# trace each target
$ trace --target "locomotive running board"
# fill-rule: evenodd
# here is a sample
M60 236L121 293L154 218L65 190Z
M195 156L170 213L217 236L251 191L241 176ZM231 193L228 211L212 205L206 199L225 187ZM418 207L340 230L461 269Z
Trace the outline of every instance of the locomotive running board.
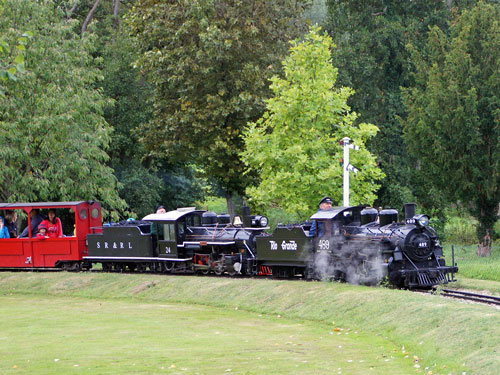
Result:
M111 261L109 260L116 261L159 261L166 262L164 261L180 262L192 261L192 258L181 259L175 258L167 258L145 257L98 257L86 256L88 257L83 257L83 260L98 261L104 260L105 261Z

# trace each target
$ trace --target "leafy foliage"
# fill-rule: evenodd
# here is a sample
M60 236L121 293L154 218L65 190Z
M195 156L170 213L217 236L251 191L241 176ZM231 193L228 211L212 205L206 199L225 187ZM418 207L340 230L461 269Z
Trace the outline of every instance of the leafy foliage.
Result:
M426 50L413 49L413 57L417 70L415 87L406 90L405 101L409 114L405 126L405 137L411 152L421 160L422 169L418 172L425 178L431 181L443 191L448 201L462 201L479 221L478 238L482 238L487 230L491 232L497 217L498 206L500 201L500 69L500 5L479 2L477 6L459 16L450 27L450 37L437 27L431 29Z
M7 201L98 199L111 209L122 210L125 205L116 192L117 183L112 170L104 164L109 159L105 151L110 141L110 129L102 115L107 102L101 91L93 88L94 84L103 77L97 67L99 63L91 55L95 41L92 35L82 39L71 31L71 22L67 23L53 1L35 2L27 0L6 0L4 16L0 20L0 30L6 30L14 20L20 28L32 30L34 35L31 47L27 49L25 63L28 71L21 82L9 82L9 96L4 99L0 119L0 130L3 135L0 141L0 156L3 162L0 167L0 199Z
M268 93L268 80L278 69L287 47L288 40L297 36L301 26L299 17L305 5L305 1L276 0L236 1L219 0L195 1L179 1L141 0L135 6L129 17L132 33L137 37L137 47L141 53L138 65L154 86L154 118L143 130L142 138L150 155L155 156L167 156L171 162L195 160L211 178L228 191L242 193L249 177L243 177L243 164L238 156L242 148L241 131L248 121L257 119L264 111L264 99Z
M356 88L356 92L349 98L349 103L354 110L360 113L359 121L376 123L381 131L368 143L368 147L377 155L381 168L387 175L378 194L377 204L383 206L401 207L401 205L423 195L420 189L421 181L416 182L413 175L414 160L408 152L402 138L403 131L399 117L405 117L405 109L402 102L400 86L412 86L411 65L411 56L406 46L409 42L417 47L424 46L429 26L437 25L444 29L451 12L443 0L396 1L370 0L361 2L348 0L327 0L328 14L325 26L339 48L333 50L333 62L339 69L338 81L342 85ZM438 205L439 194L435 191L436 203L426 202L430 206Z
M305 215L317 207L318 198L328 194L339 203L342 199L342 183L343 169L339 163L344 151L338 142L348 135L361 149L351 153L352 164L362 170L351 179L352 200L353 204L362 203L373 203L378 186L375 182L383 177L374 157L365 147L366 140L375 135L378 129L375 125L363 123L358 126L353 125L358 115L351 111L346 101L353 91L348 88L334 88L338 72L332 65L331 56L332 41L330 37L320 34L319 28L315 27L305 36L303 41L295 40L290 49L290 54L283 62L285 78L273 77L271 88L275 96L267 101L267 112L258 121L250 123L244 134L246 148L242 156L250 171L256 172L261 178L260 184L246 190L251 202L265 207L280 206L290 213Z
M0 97L4 96L6 88L5 85L8 80L17 81L20 76L25 73L25 53L28 42L33 36L32 32L28 31L21 34L17 29L11 27L7 29L0 30ZM5 6L10 6L3 1L0 4L0 18L5 15Z

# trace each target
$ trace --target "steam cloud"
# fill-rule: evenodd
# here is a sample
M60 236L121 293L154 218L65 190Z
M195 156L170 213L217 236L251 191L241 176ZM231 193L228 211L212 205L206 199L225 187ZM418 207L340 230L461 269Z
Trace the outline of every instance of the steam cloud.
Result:
M363 241L345 243L338 249L338 239L333 237L329 239L331 249L327 251L319 251L315 253L313 268L314 267L315 277L322 280L339 279L344 279L351 284L374 285L381 281L386 274L387 270L384 265L380 251L379 242Z

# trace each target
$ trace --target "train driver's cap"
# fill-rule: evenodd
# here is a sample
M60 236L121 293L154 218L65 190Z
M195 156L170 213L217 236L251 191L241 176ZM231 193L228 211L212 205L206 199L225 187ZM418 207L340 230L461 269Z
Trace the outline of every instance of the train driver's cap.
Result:
M322 199L319 204L328 203L333 204L333 202L331 198L327 196L323 198Z

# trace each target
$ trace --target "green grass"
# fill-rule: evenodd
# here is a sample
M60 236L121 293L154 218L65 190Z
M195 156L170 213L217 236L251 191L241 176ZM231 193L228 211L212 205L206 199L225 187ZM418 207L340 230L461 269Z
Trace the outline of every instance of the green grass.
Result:
M414 374L413 360L405 358L403 352L390 350L394 346L379 338L362 337L351 331L339 336L332 326L290 320L242 311L190 305L117 301L59 297L30 297L15 295L0 298L0 311L2 318L0 342L0 373L5 374L79 373L92 374L146 374L157 373L180 374L288 374L292 373L315 374L347 373L352 374Z
M180 357L172 357L168 337L178 337L185 329L170 335L161 322L170 322L170 317L146 328L146 333L142 333L140 327L130 328L125 323L139 320L148 321L169 314L161 305L188 304L193 311L186 314L184 321L175 320L171 328L182 327L184 323L215 347L222 345L210 330L205 330L204 325L222 327L239 327L224 334L235 338L231 345L242 349L254 361L257 357L278 360L255 353L243 344L248 339L259 343L270 356L273 345L278 344L290 350L288 341L295 343L308 342L309 349L302 354L291 351L290 356L279 357L282 364L258 370L247 365L244 373L275 373L286 363L297 365L293 358L305 358L306 353L317 351L321 358L336 358L341 355L335 342L329 342L322 347L321 341L341 337L347 340L342 346L365 354L353 358L343 357L344 365L316 360L301 369L301 373L320 373L324 370L333 373L340 367L348 374L356 374L345 366L354 363L353 368L362 368L364 361L375 369L358 373L371 373L378 370L376 364L386 365L385 358L396 367L385 373L398 374L428 373L437 374L497 374L500 367L500 323L498 310L489 307L391 289L361 287L344 284L312 282L147 275L44 273L0 273L0 293L6 300L0 302L2 317L7 313L15 316L15 306L24 304L35 310L31 312L27 310L24 317L36 314L35 304L31 304L30 300L46 305L47 296L56 297L51 305L55 311L48 310L49 317L61 310L70 321L82 311L79 321L87 328L96 324L103 330L100 318L101 314L97 304L114 306L102 317L109 316L104 322L127 317L113 329L102 331L114 344L116 353L121 352L120 347L128 348L125 356L135 357L134 350L126 345L138 334L141 349L150 342L154 348L166 346L165 356L157 355L152 361L156 364L174 362L178 371L180 366L195 371L202 368ZM225 363L217 368L209 367L211 372L200 370L200 374L217 373L226 365L233 370L244 371L232 363L238 363L235 352L228 349L227 355L215 358ZM252 328L267 324L262 336L241 326L238 316ZM201 350L194 339L184 342L183 350ZM2 330L15 329L6 319L2 318ZM304 328L300 341L295 341L286 335L294 335ZM6 341L0 340L2 355L10 347ZM43 330L45 324L32 321L33 329ZM35 351L28 340L24 349L15 352ZM72 340L75 344L86 339L83 333ZM278 327L281 323L286 326L284 336L280 336ZM50 333L42 332L36 342L50 337ZM209 354L201 356L203 363L212 361ZM65 303L68 297L75 298L73 307ZM100 337L92 329L87 332L92 338ZM414 356L419 357L418 368L414 367ZM76 328L71 326L61 331L73 332ZM289 372L300 373L292 368L285 367ZM124 332L113 337L112 331ZM155 336L166 338L156 342ZM272 337L282 337L277 341L272 341ZM98 355L95 364L103 360ZM26 299L22 304L16 298ZM134 319L133 310L139 311ZM372 351L363 351L372 346ZM203 316L199 322L196 316ZM79 358L71 357L71 362ZM161 372L156 366L154 371Z
M500 281L500 244L495 242L492 246L491 256L485 257L481 257L477 256L477 245L455 245L455 261L459 268L459 274L464 277L469 278L487 280ZM444 247L446 258L448 264L452 264L451 248L452 244L446 244Z

